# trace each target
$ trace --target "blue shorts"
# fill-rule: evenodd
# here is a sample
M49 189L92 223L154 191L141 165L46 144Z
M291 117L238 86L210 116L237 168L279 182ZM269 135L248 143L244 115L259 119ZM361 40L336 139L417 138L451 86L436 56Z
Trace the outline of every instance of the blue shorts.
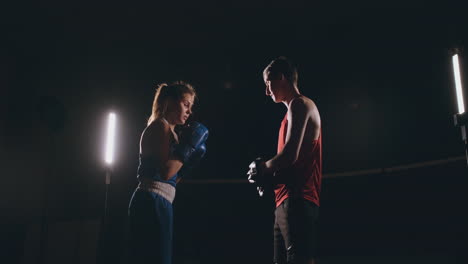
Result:
M130 254L132 263L152 263L171 264L172 260L173 215L173 211L172 204L164 198L154 193L139 189L134 192L129 205L130 243Z

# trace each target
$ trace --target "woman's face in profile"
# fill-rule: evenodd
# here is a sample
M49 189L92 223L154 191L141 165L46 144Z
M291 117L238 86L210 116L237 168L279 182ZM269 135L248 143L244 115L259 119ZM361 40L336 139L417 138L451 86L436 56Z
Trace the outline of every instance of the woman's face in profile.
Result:
M181 100L177 101L172 104L170 104L170 118L173 124L181 125L185 124L185 123L192 113L192 108L194 101L194 95L187 93L185 93L181 99Z

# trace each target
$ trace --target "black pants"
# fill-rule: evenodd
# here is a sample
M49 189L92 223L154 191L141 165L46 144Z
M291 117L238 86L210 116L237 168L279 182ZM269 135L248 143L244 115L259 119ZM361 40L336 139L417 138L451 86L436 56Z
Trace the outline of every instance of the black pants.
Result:
M318 219L319 211L319 207L310 201L301 198L295 199L288 198L277 207L275 211L274 238L274 263L283 263L294 264L296 259L307 259L315 257L317 252Z

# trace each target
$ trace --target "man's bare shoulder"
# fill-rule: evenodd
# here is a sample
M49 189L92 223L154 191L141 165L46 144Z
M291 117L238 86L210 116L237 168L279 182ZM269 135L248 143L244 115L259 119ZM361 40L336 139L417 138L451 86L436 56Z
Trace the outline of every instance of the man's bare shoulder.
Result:
M317 110L317 107L314 101L311 99L303 95L300 96L296 98L291 102L291 106L294 107L299 107L308 111L313 111Z
M298 98L300 101L304 106L307 110L306 110L309 114L313 121L318 126L320 126L320 114L318 110L318 108L314 101L310 98L303 95Z

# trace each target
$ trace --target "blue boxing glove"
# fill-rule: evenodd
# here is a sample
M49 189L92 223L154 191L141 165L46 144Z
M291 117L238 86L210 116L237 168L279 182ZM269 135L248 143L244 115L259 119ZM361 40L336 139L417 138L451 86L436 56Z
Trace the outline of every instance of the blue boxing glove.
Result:
M194 167L193 166L197 166L206 153L206 144L204 143L197 147L190 158L187 162L186 165Z
M187 178L190 174L195 166L197 166L206 153L206 146L204 143L198 146L198 147L193 153L190 158L182 167L179 171L178 173L179 177Z
M190 160L191 156L199 149L202 144L204 144L207 139L209 134L208 130L205 126L198 122L193 122L183 128L180 134L179 139L179 144L176 145L174 149L174 155L180 160L185 163Z

